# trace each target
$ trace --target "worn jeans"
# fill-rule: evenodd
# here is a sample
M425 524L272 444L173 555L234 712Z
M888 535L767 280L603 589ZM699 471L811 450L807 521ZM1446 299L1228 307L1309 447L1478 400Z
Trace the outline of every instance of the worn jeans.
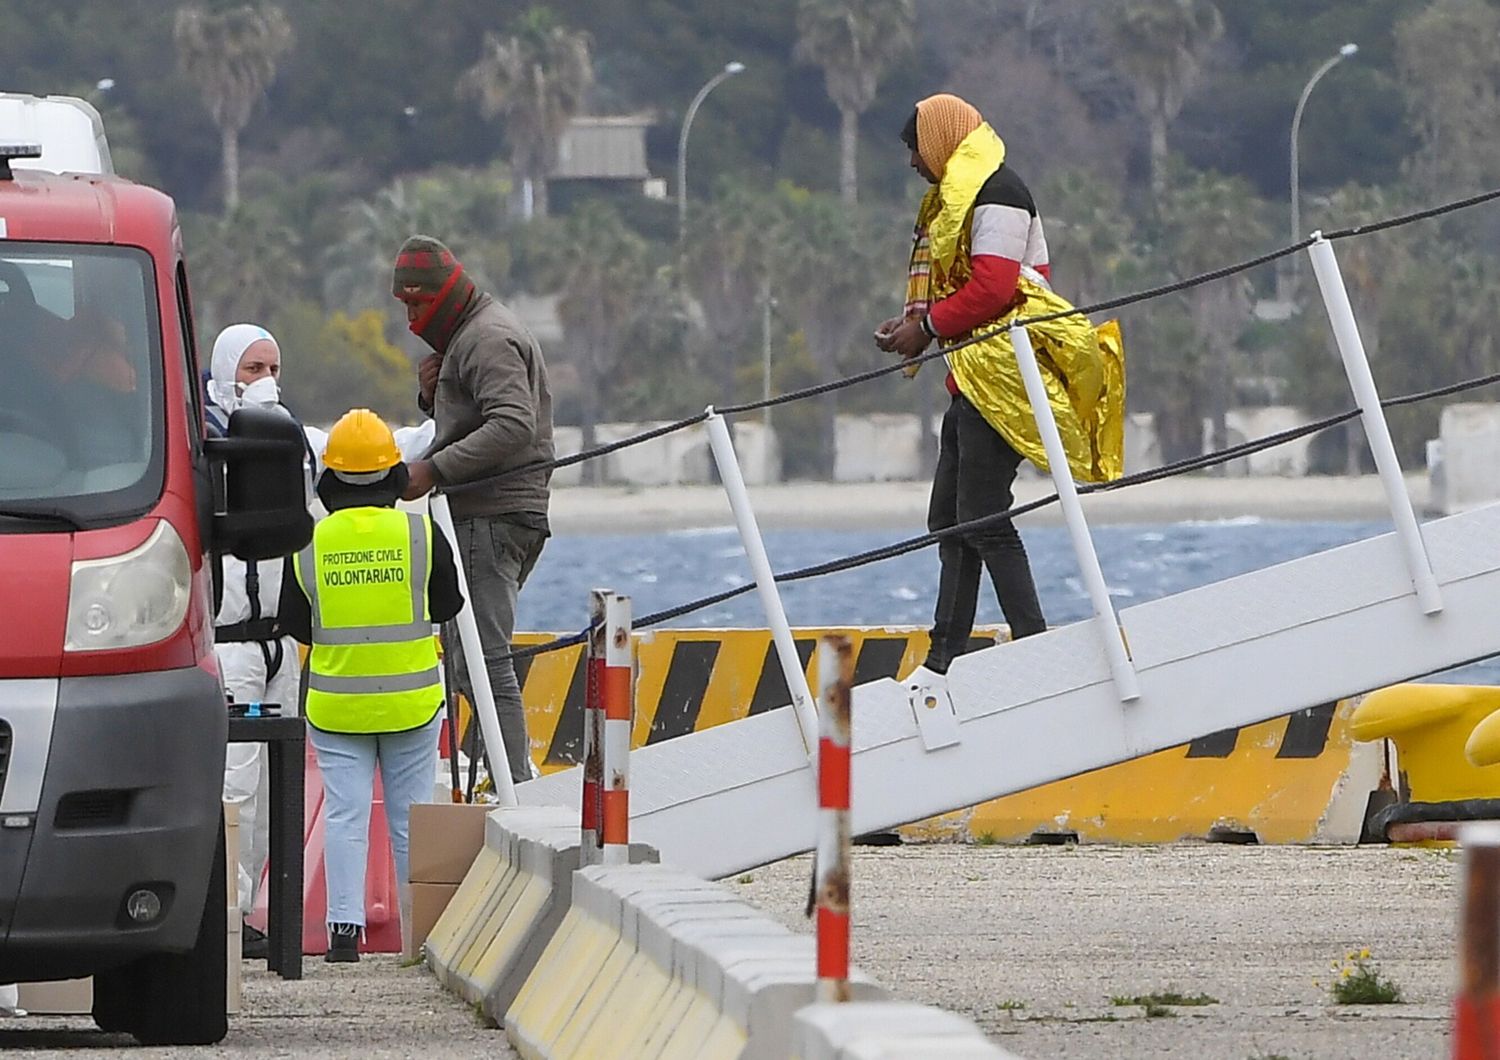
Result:
M418 729L396 734L364 735L330 733L307 727L324 785L325 858L327 891L327 923L366 924L364 901L374 774L377 764L380 770L384 802L403 912L407 905L409 869L409 817L411 804L432 801L437 766L437 735L442 715L440 710L431 722Z
M944 674L953 659L967 650L976 612L981 568L987 569L1013 640L1044 631L1046 627L1024 545L1012 522L1008 520L939 541L940 579L927 667ZM1022 458L964 396L955 396L942 421L939 458L930 499L928 527L932 532L1006 510L1013 505L1012 487Z
M530 747L520 689L513 663L509 657L519 591L541 554L547 534L500 516L455 520L459 562L463 565L496 708L512 781L518 783L532 779ZM474 701L458 636L444 637L453 648L459 688Z

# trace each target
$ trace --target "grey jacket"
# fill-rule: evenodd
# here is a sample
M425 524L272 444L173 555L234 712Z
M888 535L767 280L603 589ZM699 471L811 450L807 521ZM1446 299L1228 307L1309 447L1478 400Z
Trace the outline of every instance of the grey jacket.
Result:
M464 488L463 484L515 468L554 458L552 405L545 364L539 344L513 312L487 294L480 293L451 338L439 372L432 411L437 433L429 455L456 519L500 515L546 516L550 493L550 469L526 472Z

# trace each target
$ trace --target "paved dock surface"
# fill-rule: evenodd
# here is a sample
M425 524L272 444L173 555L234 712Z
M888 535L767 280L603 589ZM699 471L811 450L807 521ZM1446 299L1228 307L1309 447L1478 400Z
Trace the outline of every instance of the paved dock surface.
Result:
M1148 1058L1189 1056L1210 1060L1378 1056L1383 1060L1435 1060L1449 1056L1449 1021L1455 961L1457 856L1447 851L1194 845L1163 847L991 847L943 845L856 849L852 886L854 962L904 998L954 1009L976 1020L996 1041L1027 1060L1070 1057ZM733 887L788 924L804 931L810 859L800 857L740 876ZM1329 1001L1330 962L1368 946L1378 967L1401 987L1409 1003L1384 1006L1338 1006ZM1171 1010L1175 1015L1147 1018L1141 1008L1112 1005L1111 996L1133 997L1169 989L1217 998L1217 1004Z
M1455 951L1457 857L1447 851L1229 846L1015 848L945 845L857 849L853 880L855 962L902 996L970 1015L999 1043L1028 1060L1082 1057L1259 1060L1377 1056L1384 1060L1438 1060L1447 1056ZM306 980L288 984L257 970L246 976L244 1009L221 1046L206 1050L129 1049L130 1039L99 1034L86 1019L0 1020L0 1049L31 1057L74 1058L112 1053L133 1058L193 1056L513 1058L501 1032L480 1026L470 1008L446 994L422 968L400 968L394 957L377 957L349 967L308 959ZM810 930L803 916L811 861L799 857L734 878L729 885L799 931ZM1332 962L1363 946L1409 1000L1400 1006L1333 1006L1327 994ZM1216 1003L1148 1018L1140 1007L1113 1005L1110 998L1166 991L1209 995Z
M470 1007L444 991L424 968L401 968L395 956L367 957L357 965L328 965L319 958L308 958L303 981L285 982L261 970L247 973L243 994L244 1012L231 1019L229 1035L217 1047L201 1049L136 1048L128 1036L101 1034L87 1018L35 1018L0 1020L0 1052L31 1058L78 1060L83 1057L116 1055L125 1060L190 1057L269 1057L451 1060L484 1057L488 1060L508 1060L515 1057L502 1032L481 1026Z

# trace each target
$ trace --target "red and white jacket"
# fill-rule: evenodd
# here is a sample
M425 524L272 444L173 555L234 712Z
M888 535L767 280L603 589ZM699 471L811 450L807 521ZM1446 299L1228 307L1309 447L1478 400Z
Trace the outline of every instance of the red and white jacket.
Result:
M1023 270L1035 281L1050 287L1050 262L1041 218L1028 187L1009 165L1002 165L982 186L976 198L971 220L970 243L971 277L951 295L933 304L923 320L924 329L938 340L960 336L1002 315L1016 297L1017 282ZM946 381L951 393L958 393L951 374Z

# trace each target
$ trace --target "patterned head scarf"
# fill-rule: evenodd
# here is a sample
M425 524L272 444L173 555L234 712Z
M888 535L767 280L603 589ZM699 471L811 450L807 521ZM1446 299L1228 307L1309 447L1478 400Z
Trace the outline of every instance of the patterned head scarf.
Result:
M949 159L966 137L984 122L978 110L959 96L944 93L931 96L919 101L916 106L916 132L917 150L923 162L933 175L942 180Z
M419 316L409 324L410 330L440 354L444 352L460 320L476 295L476 287L450 249L434 237L415 235L406 240L398 255L393 272L393 295L400 300L424 307Z

